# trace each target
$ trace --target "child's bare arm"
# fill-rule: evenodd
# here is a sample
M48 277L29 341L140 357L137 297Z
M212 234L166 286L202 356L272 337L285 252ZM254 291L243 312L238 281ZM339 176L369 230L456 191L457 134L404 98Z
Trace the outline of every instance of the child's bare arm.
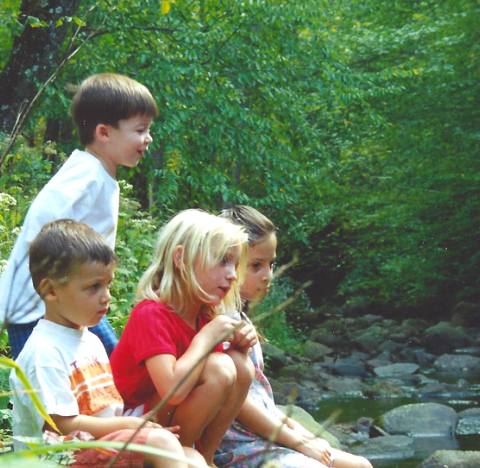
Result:
M164 397L185 378L184 382L180 386L174 393L168 402L170 405L178 405L187 397L196 385L203 370L205 359L208 355L209 350L213 349L220 337L229 331L234 329L237 322L226 316L217 316L209 323L195 336L186 352L177 360L174 355L166 354L155 355L149 358L145 361L149 374L160 397Z
M67 416L51 415L52 419L63 434L68 434L74 431L84 431L89 433L96 439L103 437L118 430L127 429L136 429L144 423L144 419L136 417L111 417L105 418L85 415ZM153 428L161 428L161 425L149 421L142 427Z

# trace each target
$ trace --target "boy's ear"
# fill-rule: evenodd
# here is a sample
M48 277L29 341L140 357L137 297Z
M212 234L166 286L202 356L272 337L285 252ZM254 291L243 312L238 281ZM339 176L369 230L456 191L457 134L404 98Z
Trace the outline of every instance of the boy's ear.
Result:
M173 261L175 265L178 269L182 269L184 266L182 255L183 253L183 247L182 245L178 245L174 248L173 253Z
M55 288L55 281L49 278L45 278L41 280L39 288L39 293L43 300L50 302L52 302L56 301L57 297L56 291Z
M96 139L102 142L104 142L109 139L110 133L109 135L110 130L108 126L105 124L98 124L95 128L94 134Z

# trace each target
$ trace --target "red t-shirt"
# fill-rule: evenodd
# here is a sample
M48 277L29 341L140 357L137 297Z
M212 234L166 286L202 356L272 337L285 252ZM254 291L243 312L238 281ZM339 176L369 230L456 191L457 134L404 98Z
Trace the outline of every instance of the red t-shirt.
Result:
M172 354L177 360L185 353L193 339L198 332L185 323L173 310L155 301L149 300L143 300L133 309L122 335L110 358L111 365L115 384L125 403L125 409L132 409L148 401L157 392L145 364L145 360L150 357L161 354ZM201 313L198 318L198 330L202 329L210 320ZM220 344L214 351L222 351L224 347Z

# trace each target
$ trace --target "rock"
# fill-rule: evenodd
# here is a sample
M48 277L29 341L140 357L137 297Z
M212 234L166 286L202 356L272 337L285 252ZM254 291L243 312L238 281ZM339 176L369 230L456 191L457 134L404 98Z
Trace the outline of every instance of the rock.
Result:
M309 359L314 362L323 361L324 357L333 352L332 349L320 343L314 342L316 341L307 340L304 345L303 350L304 348L305 357Z
M368 368L372 369L376 367L381 367L386 366L392 364L391 360L390 359L390 353L388 352L384 352L372 359L366 361Z
M395 436L386 436L370 439L362 445L349 448L349 451L354 454L363 456L371 461L383 459L404 459L414 457L413 438L403 435L397 435Z
M365 435L365 439L368 439L372 428L373 423L373 419L371 418L365 417L361 417L356 423L353 429L351 429L355 431L359 434Z
M417 349L415 352L414 358L414 362L415 362L421 366L423 366L432 365L436 358L435 354L427 353L425 349L421 348L423 349Z
M439 450L431 455L423 462L417 468L476 468L480 466L480 451L471 451L445 450Z
M270 367L275 371L280 369L288 364L288 359L286 353L282 350L269 343L261 343L262 350L265 360L269 367Z
M390 435L406 435L420 437L445 436L450 436L454 433L458 420L458 416L454 409L447 406L435 403L420 403L401 406L390 411L380 417L380 424Z
M353 338L353 342L363 351L368 353L372 353L376 351L378 347L385 339L388 334L388 331L382 327L376 325L372 325L372 326L362 331Z
M369 387L358 379L347 378L343 377L338 377L331 375L325 380L324 387L327 390L332 391L339 395L362 396L364 391Z
M446 322L440 322L440 323L430 328L426 329L426 350L437 355L453 352L455 349L470 346L474 344L473 340L466 334L462 327L454 327Z
M387 340L382 343L378 346L377 351L381 353L386 352L387 352L395 356L398 352L406 347L406 345L404 344L397 343L391 340Z
M346 377L356 377L364 379L370 376L365 370L362 365L357 359L351 357L336 361L334 365L328 366L333 375L338 375Z
M456 435L473 435L480 434L480 408L470 408L459 413L459 421L456 430Z
M327 440L332 447L337 449L341 449L341 445L337 438L330 433L319 423L312 418L306 411L299 407L293 405L289 406L285 406L277 405L278 408L284 413L299 423L309 431L317 436Z
M405 394L404 390L399 386L392 382L388 380L384 380L377 383L365 390L364 394L370 398L383 397L397 397L404 396Z
M418 364L402 363L393 364L374 368L374 373L380 377L390 377L406 375L414 374L419 368Z
M380 322L383 320L383 317L378 315L371 314L367 314L362 317L367 321L367 322L371 324L375 323Z
M340 334L336 334L336 331L332 331L325 329L319 328L312 331L310 335L310 340L321 344L329 347L330 348L337 348L341 346L344 342Z
M420 389L420 394L422 397L435 398L466 398L470 397L475 396L475 392L469 390L465 388L460 387L456 385L452 385L440 383L431 383L426 385Z
M286 378L290 378L294 379L299 382L308 379L310 375L306 366L299 364L291 364L293 365L288 365L282 368L279 373L281 377Z
M434 361L434 366L438 371L445 372L459 373L462 372L478 372L480 369L480 358L472 356L466 355L458 355L444 354Z

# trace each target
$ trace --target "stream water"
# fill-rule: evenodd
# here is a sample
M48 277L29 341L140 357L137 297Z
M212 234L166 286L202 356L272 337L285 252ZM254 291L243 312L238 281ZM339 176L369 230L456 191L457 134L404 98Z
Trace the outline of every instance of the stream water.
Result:
M444 398L426 399L413 396L398 398L382 398L374 399L354 397L335 397L322 400L318 405L318 409L312 415L317 421L321 422L327 419L329 415L336 414L335 423L354 424L360 417L376 418L397 407L410 404L432 402L446 405L458 412L471 408L480 408L480 376L465 378L469 383L469 388L476 392L476 396L465 399ZM480 434L472 436L456 436L451 438L431 437L416 438L414 443L415 457L407 459L392 459L386 453L384 458L370 460L375 468L416 468L432 453L437 450L447 449L456 450L480 450ZM454 383L458 380L458 376L445 375L432 373L429 377L447 383Z

